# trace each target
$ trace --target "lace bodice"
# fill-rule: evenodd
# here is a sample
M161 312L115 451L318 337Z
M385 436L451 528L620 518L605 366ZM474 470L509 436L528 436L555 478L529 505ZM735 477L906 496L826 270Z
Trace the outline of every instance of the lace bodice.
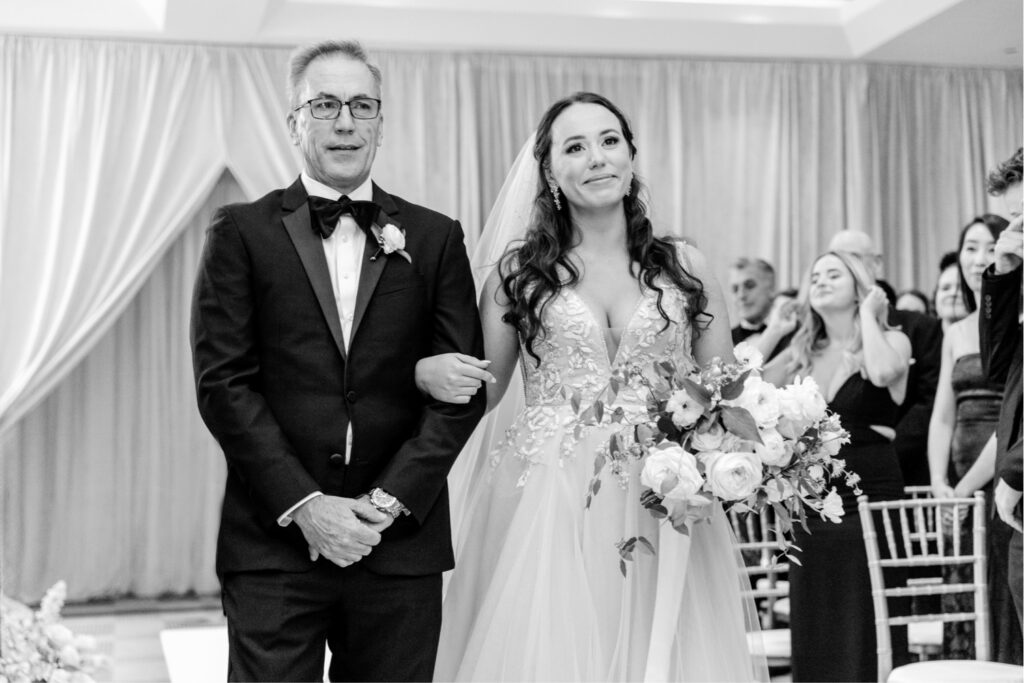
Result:
M608 384L614 370L619 369L624 375L630 366L637 366L647 373L657 360L671 360L677 364L692 363L690 325L688 320L686 299L679 291L669 285L663 285L662 306L673 322L667 325L657 309L657 290L645 289L638 301L629 322L622 331L618 348L610 349L605 334L591 310L574 290L564 287L546 308L542 321L548 333L533 344L540 363L521 346L521 355L527 407L564 405L568 402L563 388L579 392L583 402L592 401ZM645 404L645 398L637 395L635 388L627 387L620 392L617 404Z

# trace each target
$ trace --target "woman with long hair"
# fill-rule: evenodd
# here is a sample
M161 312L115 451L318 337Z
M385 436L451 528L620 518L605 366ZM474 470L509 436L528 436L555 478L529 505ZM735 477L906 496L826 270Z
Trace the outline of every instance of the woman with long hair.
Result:
M781 387L797 376L812 376L852 439L838 454L860 478L860 488L875 501L901 497L904 485L893 442L900 403L904 400L911 353L910 340L900 331L887 327L888 300L860 256L844 252L827 252L815 260L800 293L803 306L800 326L789 347L765 368L763 378ZM874 622L866 557L854 491L842 481L832 482L843 500L844 518L838 526L810 515L807 522L810 533L797 529L798 563L790 564L790 621L793 681L875 681L877 673ZM899 663L906 649L905 635L902 642L894 637L894 659Z
M497 207L491 214L512 218L487 227L513 239L482 287L481 306L487 361L495 382L488 386L488 403L492 408L503 396L518 359L525 384L525 403L502 442L473 468L458 544L458 559L445 600L442 632L435 677L439 680L751 680L767 673L750 656L746 633L751 621L741 597L741 575L726 520L719 508L710 524L697 525L689 537L659 528L659 522L640 506L639 464L594 469L614 427L608 425L584 426L572 403L589 404L606 388L614 373L664 360L686 367L718 357L732 358L729 324L720 288L696 248L655 236L634 168L636 149L629 121L613 103L594 93L578 93L554 103L540 120L526 176L514 167L509 178L523 177L530 206ZM606 409L621 410L625 424L646 418L645 398L637 387L624 385ZM639 554L622 575L615 543L638 535L648 538L657 554ZM425 369L417 380L426 391L435 391ZM595 476L604 484L586 503ZM466 357L454 361L478 368Z
M941 369L929 428L928 453L933 494L937 497L968 497L978 490L984 490L989 497L990 508L996 449L994 437L1002 400L1002 388L987 381L981 363L977 303L980 299L982 274L994 260L995 241L1009 223L997 215L985 214L974 219L960 231L956 267L964 304L970 314L947 328L943 340ZM1021 634L1006 577L1006 552L1012 528L993 516L988 523L987 549L990 629L994 661L1021 664ZM974 623L945 624L943 643L945 658L974 659ZM972 598L966 595L950 595L943 598L943 609L949 611L971 610ZM965 567L946 570L955 577L971 573ZM969 544L971 540L970 530L965 528L962 541Z

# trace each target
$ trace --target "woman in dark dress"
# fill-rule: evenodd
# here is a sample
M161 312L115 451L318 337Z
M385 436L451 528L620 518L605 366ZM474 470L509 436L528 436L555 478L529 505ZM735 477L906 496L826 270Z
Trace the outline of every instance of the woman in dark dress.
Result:
M949 326L944 335L940 376L929 429L929 464L933 494L937 497L968 497L978 490L985 490L991 512L995 443L988 443L995 433L1002 399L1002 387L988 383L981 366L977 305L980 296L981 274L993 262L995 241L1008 222L999 216L987 214L973 220L961 231L956 264L964 303L970 313L966 318ZM987 539L990 630L993 660L1004 663L1021 664L1022 638L1006 575L1008 542L1013 529L989 514ZM974 659L974 623L954 622L944 625L943 656L950 659ZM947 612L972 611L974 598L968 593L943 596L942 609ZM967 567L947 568L950 582L970 582L971 570ZM960 540L970 546L971 534L969 525L963 525Z
M851 435L851 441L838 455L860 476L860 489L873 500L897 499L903 495L903 481L892 441L900 403L904 398L911 353L910 341L902 332L886 328L887 299L858 255L831 251L816 259L802 294L804 306L801 325L789 348L765 368L763 378L781 386L799 375L813 377ZM877 675L876 638L867 563L855 495L841 480L832 482L842 497L845 515L840 525L809 517L810 534L800 531L796 539L801 565L790 564L790 578L792 677L794 681L875 681ZM894 664L906 662L906 629L893 629ZM898 613L906 606L891 603L892 611Z

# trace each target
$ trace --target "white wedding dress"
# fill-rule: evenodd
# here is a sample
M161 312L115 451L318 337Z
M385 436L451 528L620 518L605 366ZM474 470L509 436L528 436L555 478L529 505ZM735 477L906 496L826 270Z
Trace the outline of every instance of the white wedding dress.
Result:
M496 681L747 681L767 678L763 657L751 654L746 633L757 626L741 596L740 560L723 513L718 509L711 524L696 524L688 538L661 524L641 507L638 462L616 474L604 468L601 487L587 510L585 504L599 448L606 447L611 430L606 426L587 428L577 435L578 418L562 388L579 390L585 405L604 389L614 368L639 367L649 371L657 359L692 364L692 336L683 295L666 283L662 305L675 322L667 327L656 306L657 291L647 290L640 299L617 349L610 348L591 311L571 289L562 289L543 314L548 336L536 343L539 365L521 349L526 404L497 448L472 467L460 523L457 564L446 594L435 680ZM656 555L637 553L622 577L616 542L638 535L646 536L658 550ZM647 413L643 396L625 387L607 412L622 406L628 423Z

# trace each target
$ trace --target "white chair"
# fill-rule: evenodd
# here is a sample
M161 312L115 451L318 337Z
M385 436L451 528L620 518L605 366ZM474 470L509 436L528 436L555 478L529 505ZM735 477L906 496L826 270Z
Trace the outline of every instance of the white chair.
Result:
M791 644L789 628L776 628L776 605L788 596L789 584L785 578L788 574L789 564L777 561L777 556L780 551L778 540L782 537L780 528L769 509L758 515L750 513L740 513L730 510L728 514L729 520L738 541L737 546L744 560L746 574L750 580L751 588L743 592L744 596L752 598L757 605L762 628L760 636L768 666L772 669L788 669L791 665ZM757 636L751 633L752 646L756 644Z
M985 495L979 492L972 498L939 499L923 497L892 501L869 502L867 496L860 496L858 505L867 555L877 638L878 677L879 683L930 683L934 681L1014 681L1018 683L1024 679L1024 667L989 662L990 655L985 545ZM976 660L937 660L913 663L893 669L891 627L928 622L950 622L974 621ZM974 610L970 612L900 616L889 616L888 598L971 592L974 597ZM969 565L973 567L972 583L947 584L942 582L886 587L882 570L892 567L952 566ZM882 559L873 511L881 514L888 559ZM969 519L972 524L972 552L968 553L961 542L961 526ZM951 538L947 539L941 528L942 519L949 519L952 526ZM961 522L961 513L966 510L971 514Z

